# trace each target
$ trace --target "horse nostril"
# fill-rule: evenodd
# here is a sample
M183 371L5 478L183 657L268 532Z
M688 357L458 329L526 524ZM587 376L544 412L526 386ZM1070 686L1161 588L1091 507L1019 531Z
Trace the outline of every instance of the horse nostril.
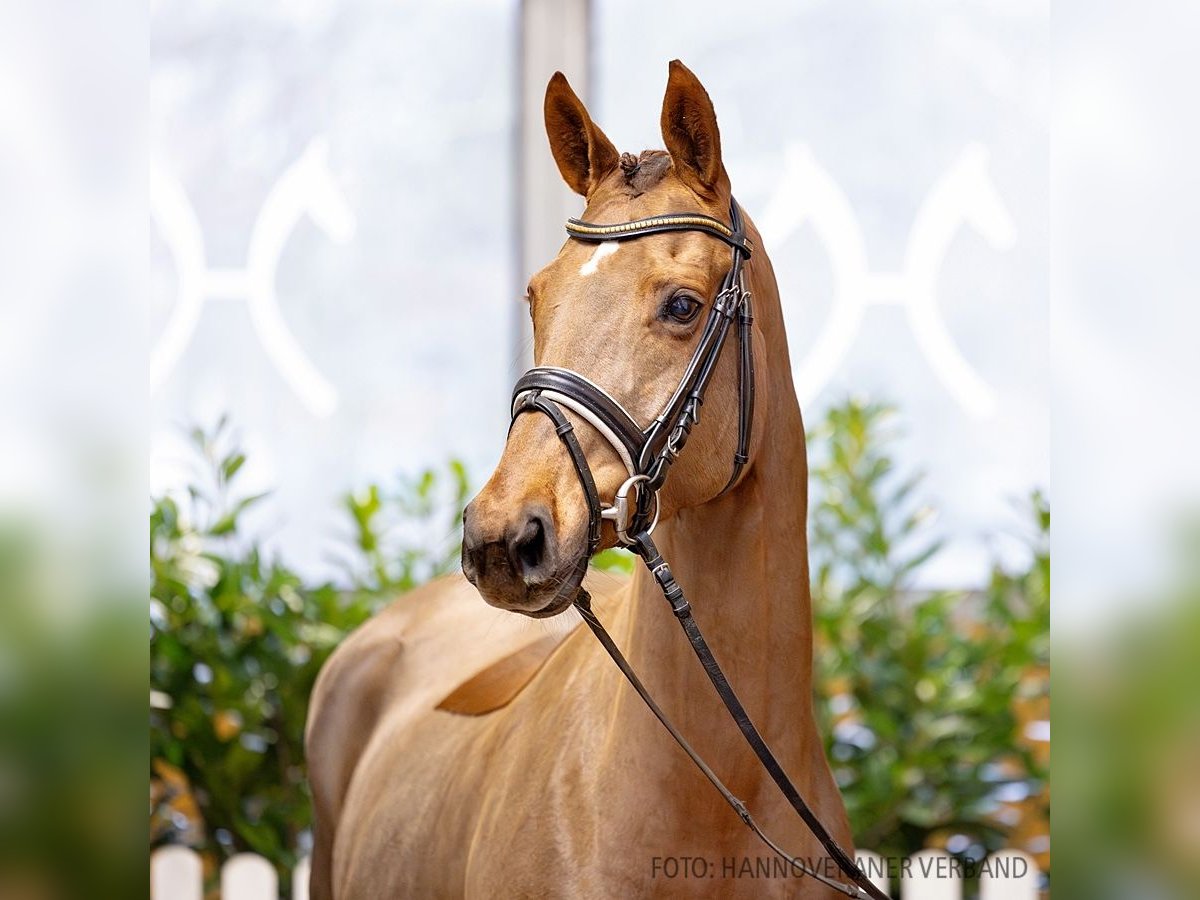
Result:
M499 555L503 559L503 550L496 546L501 542L489 538L478 517L472 514L472 503L464 511L463 519L464 523L462 549L462 569L468 580L473 583L487 573L489 550L494 553L496 549L500 549Z
M541 566L546 554L547 535L545 526L540 516L531 515L517 535L510 549L510 556L516 569L524 577L528 577Z

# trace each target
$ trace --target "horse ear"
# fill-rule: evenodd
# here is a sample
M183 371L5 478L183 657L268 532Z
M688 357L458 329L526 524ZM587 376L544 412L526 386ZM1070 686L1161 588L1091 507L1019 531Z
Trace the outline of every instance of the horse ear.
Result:
M552 154L563 178L571 189L585 198L607 174L618 165L619 155L615 147L599 127L593 123L586 109L561 72L555 72L548 85L544 105L545 124Z
M709 95L697 77L677 59L669 63L669 78L664 99L661 120L662 135L678 176L691 188L702 196L715 198L729 191L729 181L722 162L720 140L715 111Z

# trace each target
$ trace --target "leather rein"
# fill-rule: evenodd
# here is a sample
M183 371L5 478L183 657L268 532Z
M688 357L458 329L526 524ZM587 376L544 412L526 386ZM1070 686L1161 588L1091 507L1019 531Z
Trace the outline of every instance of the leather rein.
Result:
M699 418L699 410L734 322L740 347L738 440L731 475L721 494L734 487L748 461L754 402L754 372L752 348L752 297L746 286L744 267L752 252L738 203L731 201L729 224L699 213L661 215L607 226L570 218L565 226L569 237L588 242L623 241L667 232L698 231L724 241L732 250L732 262L712 305L697 345L675 392L648 427L644 428L605 390L571 369L545 366L531 369L514 385L511 419L530 411L549 416L577 471L589 508L588 558L599 548L603 519L612 520L619 542L638 555L653 575L725 707L758 759L802 820L852 884L831 878L783 850L763 832L744 804L723 783L658 706L593 611L589 594L581 587L574 604L587 625L644 702L739 817L772 850L796 870L851 897L889 900L830 834L800 794L760 734L721 669L693 617L689 603L651 538L659 514L657 494ZM591 470L563 407L582 417L613 447L629 473L610 506L602 505Z

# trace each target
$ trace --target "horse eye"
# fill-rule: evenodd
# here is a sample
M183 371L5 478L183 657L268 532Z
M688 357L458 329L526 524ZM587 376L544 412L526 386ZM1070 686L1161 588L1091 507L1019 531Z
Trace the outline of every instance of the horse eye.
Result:
M684 324L691 322L697 315L702 305L697 299L684 294L676 294L670 298L664 308L664 315L679 323Z

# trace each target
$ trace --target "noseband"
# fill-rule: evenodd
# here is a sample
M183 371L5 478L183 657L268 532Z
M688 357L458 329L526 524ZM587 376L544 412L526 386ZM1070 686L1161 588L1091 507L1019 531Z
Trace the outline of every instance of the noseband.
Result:
M577 471L589 508L588 551L583 567L599 547L603 519L612 520L619 541L641 557L664 594L723 703L762 764L803 821L853 885L832 878L784 851L763 832L742 801L732 794L657 705L593 611L586 591L581 588L574 603L587 625L649 708L747 826L794 869L852 897L888 900L837 843L803 799L749 717L723 673L692 616L688 601L650 537L658 518L658 493L699 418L700 408L733 323L737 320L740 349L738 440L730 477L721 494L736 484L748 460L754 401L754 371L752 349L752 297L745 283L744 265L752 251L737 202L731 201L729 225L701 213L671 214L606 225L569 218L566 227L569 237L588 242L624 241L667 232L696 231L715 237L732 247L732 262L713 301L697 346L673 395L645 429L605 390L573 370L549 366L535 367L523 375L514 387L511 409L512 420L531 410L549 416ZM610 506L603 507L590 467L563 407L583 418L611 445L629 473Z

